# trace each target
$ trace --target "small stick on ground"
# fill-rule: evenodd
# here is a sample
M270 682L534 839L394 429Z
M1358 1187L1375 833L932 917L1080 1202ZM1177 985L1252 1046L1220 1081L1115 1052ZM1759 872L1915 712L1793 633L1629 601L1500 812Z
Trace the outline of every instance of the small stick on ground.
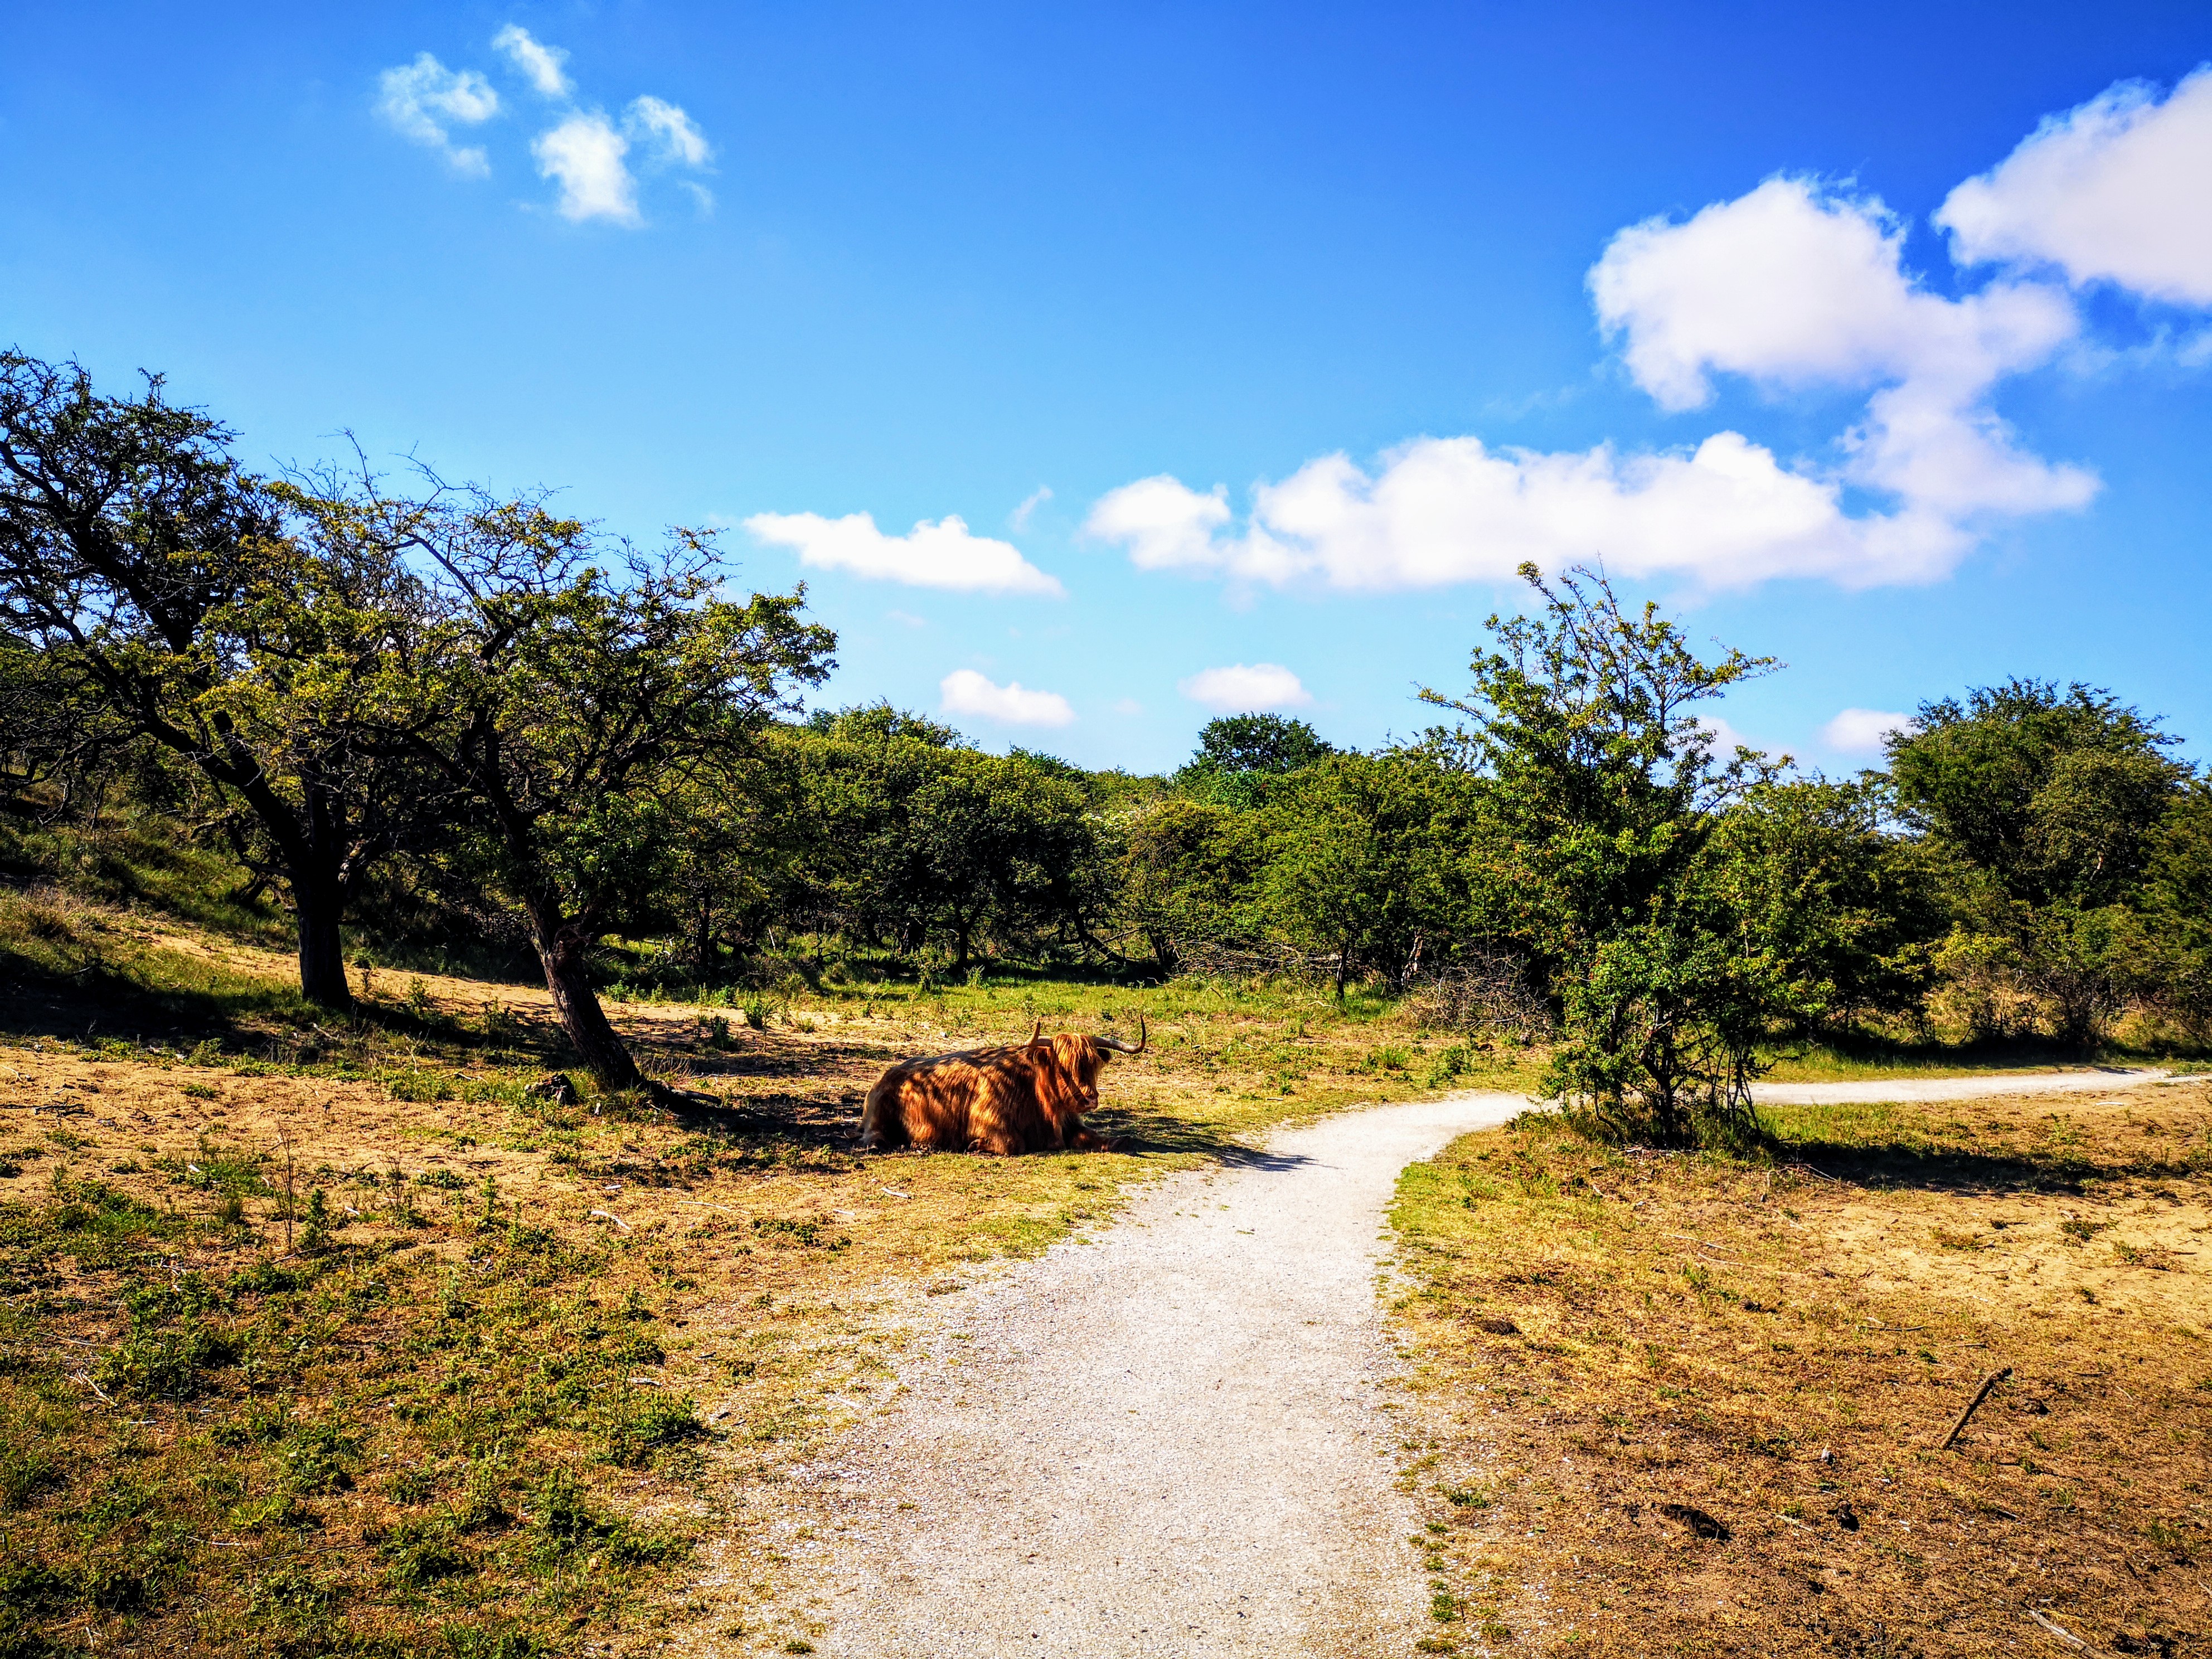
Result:
M1949 1450L1966 1427L1972 1417L1996 1385L2012 1374L2012 1368L2005 1365L1984 1377L1976 1392L1939 1445L1938 1450Z
M2036 1609L2028 1608L2028 1616L2042 1629L2076 1649L2086 1650L2089 1644L2081 1638L2061 1626Z
M295 1213L294 1159L293 1152L287 1131L280 1133L280 1142L285 1157L285 1195L284 1217L286 1230L286 1255L289 1259L294 1253L294 1217Z

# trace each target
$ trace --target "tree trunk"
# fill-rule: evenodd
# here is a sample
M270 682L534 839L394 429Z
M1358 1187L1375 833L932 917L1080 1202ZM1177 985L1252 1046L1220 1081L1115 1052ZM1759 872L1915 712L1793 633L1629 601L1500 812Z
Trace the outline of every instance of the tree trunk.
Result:
M1344 999L1346 981L1352 962L1352 948L1348 940L1341 947L1339 953L1334 978L1334 1000L1340 1004Z
M559 1022L584 1066L604 1090L639 1088L645 1081L624 1043L610 1023L587 978L583 940L556 915L532 914L532 933Z
M343 959L340 921L343 906L343 897L331 887L319 882L294 882L298 935L298 957L302 993L307 1000L322 1008L341 1012L349 1011L353 1005Z

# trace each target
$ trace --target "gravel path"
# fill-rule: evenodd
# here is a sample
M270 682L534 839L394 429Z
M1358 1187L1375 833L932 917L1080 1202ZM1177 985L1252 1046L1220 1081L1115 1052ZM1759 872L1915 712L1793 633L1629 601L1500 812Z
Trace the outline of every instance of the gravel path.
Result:
M1492 1093L1362 1110L1282 1134L1224 1169L1175 1175L1143 1193L1120 1222L1091 1244L1066 1243L976 1290L973 1305L904 1370L910 1392L883 1416L854 1430L815 1479L841 1494L847 1526L823 1568L835 1589L823 1653L880 1659L994 1659L994 1656L1282 1655L1402 1651L1426 1623L1410 1505L1394 1490L1392 1431L1378 1388L1390 1365L1373 1295L1384 1207L1404 1165L1525 1108L1522 1097Z
M1500 1123L1529 1103L1516 1095L1470 1094L1343 1114L1281 1135L1222 1169L1180 1174L1152 1187L1095 1243L1069 1243L982 1285L905 1367L899 1401L854 1430L805 1479L835 1517L828 1534L794 1551L830 1598L822 1651L860 1659L1340 1655L1401 1651L1428 1629L1410 1504L1395 1486L1394 1430L1379 1387L1391 1368L1374 1293L1386 1206L1401 1170L1466 1132ZM2125 1086L2158 1073L2106 1073L1783 1086L1761 1091L1767 1099L1921 1099Z
M2103 1067L2084 1072L1924 1079L1910 1078L1818 1084L1788 1083L1753 1085L1752 1093L1757 1103L1829 1104L1883 1102L1932 1102L2024 1094L2110 1091L2166 1079L2165 1071L2142 1068Z

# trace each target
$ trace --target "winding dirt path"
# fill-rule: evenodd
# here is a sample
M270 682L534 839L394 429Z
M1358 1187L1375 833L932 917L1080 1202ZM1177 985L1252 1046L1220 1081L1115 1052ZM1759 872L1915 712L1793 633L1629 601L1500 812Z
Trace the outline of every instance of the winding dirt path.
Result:
M797 1554L829 1600L823 1653L869 1659L1000 1659L1004 1656L1352 1656L1405 1649L1427 1628L1411 1506L1395 1488L1394 1431L1380 1386L1393 1364L1374 1294L1387 1204L1401 1170L1465 1133L1502 1122L1529 1104L1517 1095L1473 1094L1351 1112L1281 1135L1228 1167L1164 1179L1094 1242L1069 1242L983 1285L902 1367L903 1395L805 1474L839 1525ZM2101 1073L1909 1082L1911 1098L2124 1087L2159 1075ZM1901 1098L1898 1083L1809 1085L1825 1100Z

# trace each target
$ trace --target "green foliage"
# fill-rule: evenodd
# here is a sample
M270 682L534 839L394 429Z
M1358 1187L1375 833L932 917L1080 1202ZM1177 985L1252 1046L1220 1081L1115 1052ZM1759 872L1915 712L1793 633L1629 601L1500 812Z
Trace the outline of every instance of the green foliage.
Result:
M1954 926L1942 959L1970 1025L1991 1035L2039 1024L2061 1043L2085 1043L2130 1001L2161 995L2194 1012L2202 1008L2186 902L2172 904L2189 883L2169 884L2189 864L2191 771L2165 753L2177 740L2106 692L2076 684L2062 692L2051 682L2020 679L1921 707L1916 729L1890 739L1890 768L1900 811L1947 866L1945 888Z
M1467 718L1467 726L1431 734L1431 750L1486 778L1486 833L1475 839L1473 908L1494 935L1513 942L1554 991L1564 1022L1547 1082L1596 1128L1610 1135L1684 1141L1717 1124L1738 1133L1749 1117L1747 1085L1758 1069L1755 1048L1775 1019L1812 1012L1819 991L1792 984L1759 921L1776 909L1747 876L1748 840L1715 847L1719 823L1777 769L1746 750L1723 762L1696 708L1776 665L1735 650L1708 664L1652 605L1626 612L1601 574L1572 572L1552 587L1531 565L1522 571L1543 603L1538 616L1489 621L1502 648L1474 655L1472 694L1462 701L1424 695Z
M1378 969L1393 985L1400 982L1419 938L1449 938L1457 920L1453 865L1472 804L1463 781L1403 755L1343 756L1316 762L1284 786L1267 814L1267 862L1256 884L1256 901L1262 922L1304 954L1328 958L1338 995L1362 968Z
M995 757L906 734L912 720L853 722L849 717L825 734L791 734L780 757L793 780L796 823L807 832L791 854L784 896L786 912L908 953L941 948L955 972L963 972L984 938L1032 951L1045 939L1083 934L1097 840L1084 787L1024 756Z
M1308 723L1269 713L1216 717L1200 729L1197 752L1173 778L1176 787L1194 797L1243 810L1263 805L1273 794L1278 781L1337 752Z

